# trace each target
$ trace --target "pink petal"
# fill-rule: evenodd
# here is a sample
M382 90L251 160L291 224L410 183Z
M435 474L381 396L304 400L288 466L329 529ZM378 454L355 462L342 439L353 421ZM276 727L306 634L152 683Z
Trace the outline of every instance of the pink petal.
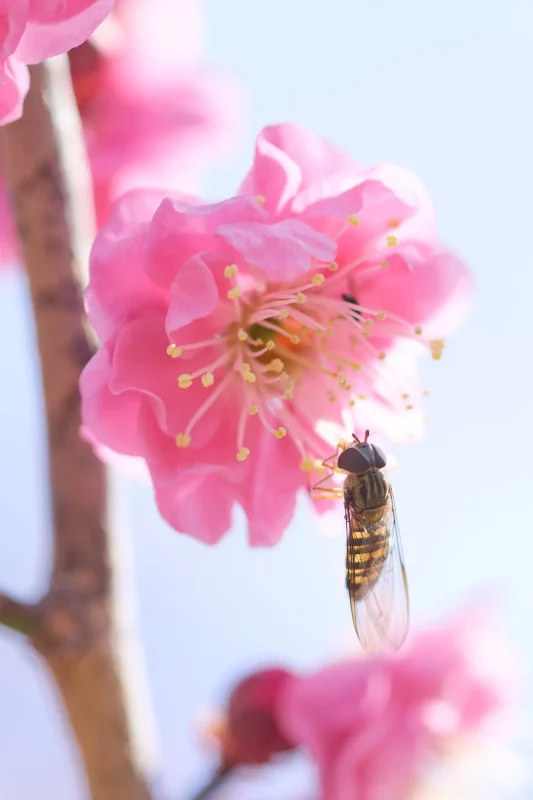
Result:
M170 199L165 200L154 215L147 241L145 251L147 273L154 282L162 286L170 287L181 265L193 256L207 250L220 249L213 235L216 228L220 225L233 222L245 222L267 218L268 216L262 207L251 197L235 197L217 204L205 205L193 205Z
M192 373L209 355L209 351L190 359L172 359L165 353L169 342L165 329L165 317L163 312L148 312L126 324L118 335L113 356L113 373L110 382L110 390L117 394L129 391L135 391L146 396L160 427L170 438L173 447L177 450L174 439L177 434L183 432L191 417L209 395L198 378L189 389L179 389L178 376L185 372ZM211 414L206 414L197 428L189 450L201 449L223 422L215 407ZM181 343L186 344L188 340L187 331L183 333ZM197 329L188 332L195 340L198 334Z
M22 114L24 100L29 88L29 73L27 67L15 58L6 58L0 66L0 124L6 124L20 118Z
M86 41L110 12L116 0L56 0L31 0L29 20L16 51L17 58L28 64L36 64L48 58L68 51Z
M204 262L201 256L194 256L184 263L179 270L171 286L170 305L166 320L166 330L170 336L193 321L207 316L213 312L217 306L219 300L217 286L211 272Z
M233 500L227 482L213 475L208 480L200 482L184 481L181 486L170 487L157 485L155 489L157 507L163 518L177 531L188 534L207 544L216 544L231 527Z
M254 222L221 225L217 229L217 235L238 251L246 262L263 270L270 280L290 280L311 269L313 258L325 263L333 262L336 251L336 245L332 240L298 220L282 220L281 222L266 224Z
M267 127L257 136L254 163L252 168L241 187L241 193L265 196L265 208L279 214L295 195L313 182L330 174L354 170L355 166L349 159L326 142L310 132L293 123L287 123Z
M7 6L5 2L0 3L0 62L4 62L6 58L10 56L14 53L26 26L28 11L28 4L27 0L17 0L14 2L8 0Z
M109 345L103 345L87 364L80 378L80 388L82 400L82 417L84 425L88 430L92 439L102 443L116 452L128 455L140 455L140 446L138 436L138 427L139 411L142 399L142 395L132 392L127 392L117 395L110 390L110 382L112 378L112 368L113 348Z
M167 308L169 295L151 282L144 271L143 248L148 230L148 221L164 195L160 192L138 190L127 194L116 203L110 219L98 235L93 246L90 259L90 279L86 294L86 304L90 320L99 337L104 340L120 329L126 321L150 308Z

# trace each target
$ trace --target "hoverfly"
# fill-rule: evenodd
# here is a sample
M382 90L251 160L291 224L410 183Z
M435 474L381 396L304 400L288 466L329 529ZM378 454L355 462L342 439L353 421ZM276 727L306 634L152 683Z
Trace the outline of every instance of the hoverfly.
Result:
M353 433L353 443L339 445L335 454L324 461L322 465L332 471L313 487L316 496L343 497L346 528L346 580L355 630L364 649L373 653L383 650L399 650L407 635L409 620L409 603L407 582L393 492L382 471L386 464L386 456L379 447L368 442L369 432L366 430L363 442ZM328 488L321 485L339 471L346 473L343 488ZM335 467L331 462L337 459Z

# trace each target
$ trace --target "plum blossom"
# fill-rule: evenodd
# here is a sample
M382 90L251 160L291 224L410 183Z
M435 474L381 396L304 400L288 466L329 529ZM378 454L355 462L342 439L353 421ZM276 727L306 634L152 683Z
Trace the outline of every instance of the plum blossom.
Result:
M103 225L115 198L132 187L165 185L168 181L180 191L191 191L210 159L228 153L237 140L240 115L238 94L230 82L200 67L203 39L203 18L197 0L118 0L112 12L91 38L69 52L73 86L81 118L91 168L97 223ZM0 260L4 263L14 262L18 255L18 244L6 191L0 187Z
M308 472L330 452L330 446L316 430L321 419L342 426L347 412L355 429L375 413L393 433L396 420L417 423L418 407L413 358L425 349L439 359L446 336L463 317L471 283L464 265L435 240L432 215L425 192L411 174L386 164L365 170L295 124L269 126L258 136L253 166L236 196L213 205L158 191L134 191L117 202L109 221L96 238L91 257L86 309L103 345L85 369L81 383L85 433L100 447L145 460L161 515L176 529L213 544L230 528L233 504L237 503L246 511L251 545L275 544L290 521L298 491L308 484Z
M39 63L45 59L63 53L85 41L110 12L116 0L0 0L0 124L5 124L21 117L24 98L29 87L29 77L26 65Z
M475 744L494 752L495 731L500 730L499 748L504 753L501 723L509 706L509 689L514 671L503 644L489 630L487 620L470 613L439 628L422 632L398 655L356 659L329 666L309 676L297 676L286 682L276 707L277 723L290 741L306 748L318 768L323 800L406 800L423 795L422 789L435 771ZM456 785L447 796L462 797ZM496 669L486 670L491 663L499 662Z

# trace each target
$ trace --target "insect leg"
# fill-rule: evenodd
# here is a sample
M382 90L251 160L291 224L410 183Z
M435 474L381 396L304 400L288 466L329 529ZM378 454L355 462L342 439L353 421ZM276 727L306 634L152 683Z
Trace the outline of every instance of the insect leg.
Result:
M322 485L330 480L337 470L336 466L331 463L333 460L336 464L340 450L344 450L347 445L343 442L339 442L336 449L335 453L326 458L321 465L330 471L327 474L313 485L309 487L309 492L312 497L333 498L339 498L343 496L343 490L339 487L328 486L328 487Z

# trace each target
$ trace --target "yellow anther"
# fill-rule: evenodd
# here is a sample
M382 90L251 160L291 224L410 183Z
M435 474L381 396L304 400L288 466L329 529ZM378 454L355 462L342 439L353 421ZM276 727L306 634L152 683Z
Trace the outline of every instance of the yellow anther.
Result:
M391 229L395 229L399 227L402 223L402 220L399 218L394 218L388 221L388 228Z
M265 203L265 197L262 195L256 195L255 198L256 202L260 205L264 205Z
M267 368L268 371L277 372L281 373L284 368L284 364L282 360L278 358L274 359L268 363Z
M417 327L414 329L414 333L418 336L422 335L422 329L421 327Z
M286 319L289 315L289 310L287 309L282 309L278 314L278 318L281 319Z
M250 415L254 415L258 413L258 406L254 404L250 405L248 410Z
M245 341L249 338L248 333L242 328L238 330L237 336L239 340L244 342Z
M249 449L245 447L241 447L237 454L236 455L237 460L241 462L245 460L249 456L250 452L250 450Z
M186 374L181 374L178 378L178 384L180 388L184 389L189 388L192 384L192 379L190 375L185 373Z
M335 271L338 269L338 265L336 262L332 262L331 264L330 262L329 269L331 271Z
M245 381L251 383L255 383L256 381L256 375L251 372L247 372L243 374L243 377Z
M359 394L358 399L363 400L367 399L365 395L360 395Z
M332 327L328 327L325 332L327 336L329 336L333 335L334 331L334 328Z
M287 400L291 400L293 396L292 390L288 389L284 392L283 398Z
M296 296L295 300L297 301L295 302L302 304L306 302L307 298L305 294L301 292L299 292Z
M440 360L444 346L444 340L440 339L441 340L433 340L430 344L432 356L433 360Z
M251 367L249 363L245 362L242 365L241 370L243 374L244 374L250 371L251 369Z
M166 349L166 354L173 358L177 358L181 356L183 351L180 347L174 344L170 344Z
M207 373L202 376L201 381L204 387L208 387L213 385L214 383L214 375L211 373Z
M267 350L273 350L275 347L275 342L272 340L268 340L265 345Z
M362 369L362 364L357 362L354 362L352 366L355 372L356 371L361 371Z
M322 284L325 280L325 276L321 273L317 273L312 277L311 281L314 285L318 285Z
M191 436L185 433L181 433L176 436L175 442L178 447L183 448L188 447L191 441Z
M381 321L386 319L387 315L385 312L379 312L376 316L378 320L380 320Z
M289 377L288 373L284 372L281 372L280 376L279 376L281 381L286 381L290 378ZM293 385L292 383L291 381L291 385Z
M380 265L383 269L387 269L389 267L389 263L386 261L382 261L381 263L380 261Z
M404 393L400 396L404 399L408 399L409 398L409 394L408 393Z
M274 430L273 433L274 437L279 439L284 438L286 435L286 429L281 426L277 428L279 429Z
M359 218L355 215L349 215L346 217L346 221L351 225L355 227L359 225L361 223L360 222Z
M412 405L407 405L406 408L406 410L411 410L415 407Z
M241 295L241 291L240 287L234 287L227 292L227 297L232 300L237 298Z
M300 469L305 472L310 472L313 470L314 466L314 460L309 456L305 456L300 465Z
M224 270L224 276L225 278L229 278L233 277L237 274L238 270L238 266L236 264L232 264L227 266L226 266Z
M385 359L387 354L384 352L380 352L378 357L380 360L384 360Z
M343 385L346 383L346 379L343 373L339 372L336 376L337 383L342 386Z
M391 235L387 235L386 238L387 246L392 248L398 245L398 238L395 236Z
M368 337L370 334L370 330L368 329L364 329L361 335L364 337Z
M428 396L430 394L429 390L424 390L422 394L425 396Z
M349 406L351 407L355 406L356 402L357 401L353 398L352 397L349 401Z
M292 344L296 345L300 343L300 338L298 335L294 334L290 337Z
M336 402L337 398L337 397L334 392L330 392L328 395L329 400L333 403Z

